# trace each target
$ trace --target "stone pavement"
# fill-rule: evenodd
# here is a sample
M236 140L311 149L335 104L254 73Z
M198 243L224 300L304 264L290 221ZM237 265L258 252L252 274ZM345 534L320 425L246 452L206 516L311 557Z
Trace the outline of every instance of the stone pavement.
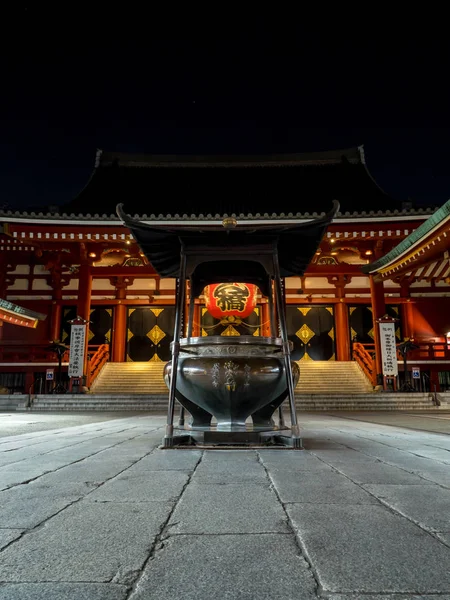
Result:
M333 600L435 598L450 600L450 436L324 415L301 415L306 450L213 451L157 449L163 434L164 417L137 416L0 438L0 599L140 600L147 599L245 600L329 598Z

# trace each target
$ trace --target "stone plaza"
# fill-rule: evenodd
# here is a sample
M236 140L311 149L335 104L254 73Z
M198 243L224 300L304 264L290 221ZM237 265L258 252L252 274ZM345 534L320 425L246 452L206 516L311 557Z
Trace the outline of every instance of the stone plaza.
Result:
M237 450L159 449L166 418L152 415L100 415L0 414L0 599L65 600L185 599L208 600L297 600L319 598L342 600L364 598L400 600L430 598L450 600L450 415L444 412L429 414L301 414L304 450L277 449Z

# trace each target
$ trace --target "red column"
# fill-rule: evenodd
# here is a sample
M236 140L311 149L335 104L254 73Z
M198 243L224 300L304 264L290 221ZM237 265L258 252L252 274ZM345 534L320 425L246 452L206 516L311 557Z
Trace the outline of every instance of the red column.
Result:
M381 351L379 331L379 326L377 320L384 316L386 312L383 281L376 282L371 274L370 276L371 305L372 307L375 349L376 357L376 369L378 382L381 386L382 376L382 368Z
M77 311L77 315L83 319L89 321L91 300L92 282L91 266L87 263L82 263L79 270L79 281L78 292Z
M114 284L116 288L116 295L117 303L114 308L113 319L113 328L111 356L111 362L125 362L126 332L126 319L127 309L124 301L126 298L127 281L120 277L114 279Z
M90 265L86 262L85 262L80 265L79 274L78 299L77 304L77 316L87 321L86 326L86 331L84 361L84 367L83 371L86 376L87 369L87 355L88 339L90 315L91 296L92 286L92 277Z
M335 304L335 308L336 342L336 346L337 360L342 361L347 361L351 359L350 354L349 325L348 310L343 298L340 298L338 303Z
M193 327L193 331L192 333L193 337L200 337L201 335L201 307L200 302L196 302L195 305L194 310Z
M60 340L61 327L62 307L62 288L54 289L53 295L51 315L50 326L50 340L53 341Z
M270 314L268 302L266 299L261 306L261 335L263 336L270 337L271 333L270 326Z

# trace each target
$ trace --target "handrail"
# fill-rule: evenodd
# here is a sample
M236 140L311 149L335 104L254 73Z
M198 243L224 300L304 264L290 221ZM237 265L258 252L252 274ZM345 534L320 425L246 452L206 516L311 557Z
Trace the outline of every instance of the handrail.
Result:
M42 388L43 378L38 378L34 380L30 386L28 392L28 401L27 408L31 408L33 402L31 391L35 385L39 382L41 385L40 391L42 392Z
M109 344L100 345L95 353L92 357L88 359L87 372L86 385L89 389L92 384L100 372L105 363L108 361L110 355L109 352Z
M354 360L358 363L369 380L373 386L376 386L376 374L375 361L371 354L367 351L363 344L354 341L353 346L353 356Z
M430 384L432 384L434 389L433 394L433 399L434 403L437 407L441 405L441 403L438 397L437 391L437 387L436 382L431 380L430 376L426 373L422 372L422 377L427 378Z

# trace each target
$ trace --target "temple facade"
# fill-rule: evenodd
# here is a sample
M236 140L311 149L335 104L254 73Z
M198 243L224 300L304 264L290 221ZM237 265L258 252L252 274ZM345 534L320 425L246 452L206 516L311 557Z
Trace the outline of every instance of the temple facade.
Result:
M0 212L0 387L11 393L29 391L39 381L41 391L50 391L59 362L49 346L56 341L69 346L71 323L77 318L88 322L85 385L89 388L105 362L164 362L170 359L170 344L173 338L176 273L162 278L146 258L130 232L114 211L122 203L125 211L147 223L208 228L229 219L251 226L289 225L305 222L327 211L335 199L341 205L302 277L284 277L284 290L288 331L295 361L357 361L374 387L383 383L377 324L382 317L393 320L397 344L411 338L416 346L407 359L421 374L413 383L419 390L450 389L450 357L447 334L450 330L450 271L446 208L425 210L403 205L382 191L367 170L362 147L341 151L264 157L178 156L145 156L98 152L93 174L80 194L59 212ZM270 334L268 294L256 289L252 312L246 316L213 314L208 289L194 305L192 336ZM67 382L67 352L62 358L62 377ZM161 245L161 261L166 249Z

